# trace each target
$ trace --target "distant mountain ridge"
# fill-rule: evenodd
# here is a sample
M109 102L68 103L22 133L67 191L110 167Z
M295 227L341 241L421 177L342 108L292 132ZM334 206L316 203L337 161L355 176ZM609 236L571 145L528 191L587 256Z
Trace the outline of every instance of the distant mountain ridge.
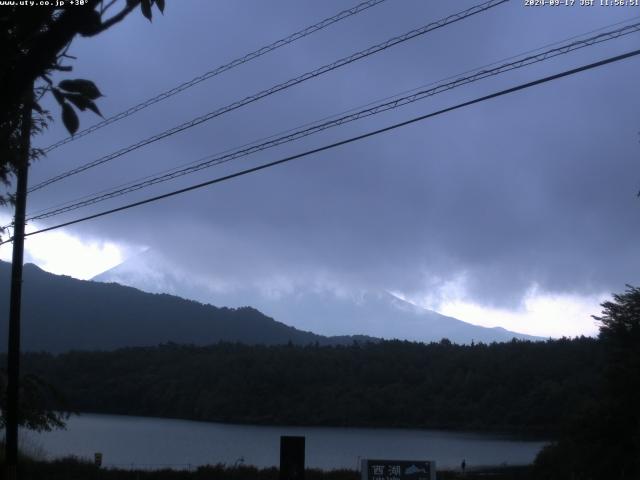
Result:
M478 326L413 305L385 291L367 291L357 295L341 294L326 288L305 287L301 288L287 288L266 292L257 287L246 285L230 289L211 288L205 279L198 279L183 272L179 266L152 251L146 251L95 277L95 281L114 282L135 287L147 292L168 293L204 302L231 307L250 305L274 319L304 331L311 331L325 336L363 334L378 338L430 342L447 338L456 343L509 341L513 338L528 340L541 340L539 338L509 331L499 327L489 328Z
M414 306L386 293L365 295L355 304L348 298L339 299L324 297L316 292L272 302L268 309L282 314L301 315L312 309L319 319L329 322L350 323L368 334L322 335L282 323L254 308L246 306L237 308L220 307L163 293L148 293L133 287L95 281L86 281L49 273L32 264L27 263L24 267L21 334L23 351L43 351L58 353L73 350L111 350L124 347L153 346L168 342L201 346L217 343L221 341L269 345L293 343L299 345L337 345L380 340L376 332L391 323L395 335L386 337L428 342L447 338L456 343L507 341L513 338L536 339L499 328L479 327ZM7 312L0 317L0 352L6 351L10 269L10 263L0 262L0 311ZM432 334L428 337L423 334L426 328Z
M21 334L23 351L44 351L56 353L72 350L111 350L124 347L151 346L170 342L182 344L207 345L222 341L271 345L292 343L303 345L317 343L321 345L336 344L350 344L354 341L375 341L376 339L364 336L346 336L328 337L296 329L266 316L254 308L220 308L170 295L147 293L131 287L81 280L49 273L32 264L24 265ZM6 351L10 270L10 263L0 262L0 311L7 312L0 317L0 351Z

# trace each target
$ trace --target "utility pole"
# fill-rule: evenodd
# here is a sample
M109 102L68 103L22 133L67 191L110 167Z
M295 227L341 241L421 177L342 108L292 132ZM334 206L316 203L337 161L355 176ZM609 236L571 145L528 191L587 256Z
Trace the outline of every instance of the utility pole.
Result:
M30 141L32 122L33 85L31 85L23 102L20 126L21 130L19 161L16 174L17 180L15 203L10 301L7 367L8 376L5 445L6 480L17 480L18 452L19 394L20 330L22 280L25 222Z

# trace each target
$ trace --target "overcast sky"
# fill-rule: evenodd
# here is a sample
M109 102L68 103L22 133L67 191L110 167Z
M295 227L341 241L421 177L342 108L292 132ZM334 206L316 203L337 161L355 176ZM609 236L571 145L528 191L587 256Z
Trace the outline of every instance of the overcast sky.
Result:
M31 237L27 242L30 259L55 272L88 278L147 248L168 259L179 270L229 288L247 284L303 289L319 285L340 291L388 290L421 305L469 322L542 335L594 334L596 327L588 315L599 313L599 302L630 284L640 285L640 200L635 196L640 188L640 126L639 57L634 58L476 105L275 168L128 211L69 227L51 236ZM28 211L32 212L172 167L555 42L640 15L639 7L526 7L521 0L512 1L311 80L30 195ZM72 77L93 79L105 95L98 103L105 117L353 5L355 1L174 0L149 24L138 11L99 38L75 40L69 53L77 56ZM478 3L473 1L388 0L382 4L199 85L116 124L57 149L30 170L30 185L354 52ZM638 33L466 86L394 111L366 119L105 203L32 225L43 227L300 152L544 76L638 48ZM34 143L43 147L66 135L59 120ZM82 127L95 123L98 118L87 112L81 116ZM6 259L11 248L4 246L0 253ZM58 109L47 102L58 119Z

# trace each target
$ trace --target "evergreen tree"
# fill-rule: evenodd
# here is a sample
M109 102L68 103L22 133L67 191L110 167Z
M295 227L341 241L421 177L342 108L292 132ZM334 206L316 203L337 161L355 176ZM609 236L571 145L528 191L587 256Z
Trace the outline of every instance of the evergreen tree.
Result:
M560 441L543 450L536 460L539 476L550 480L572 478L576 480L605 478L613 480L640 479L640 368L640 288L629 286L623 294L614 294L613 301L604 301L602 315L592 317L600 322L599 342L604 352L604 364L603 374L596 401L582 416L579 420L572 423Z

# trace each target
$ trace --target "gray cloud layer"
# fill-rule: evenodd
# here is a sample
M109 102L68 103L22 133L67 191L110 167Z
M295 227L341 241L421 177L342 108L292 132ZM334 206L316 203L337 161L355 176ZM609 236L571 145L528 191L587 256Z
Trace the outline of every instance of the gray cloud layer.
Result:
M588 294L620 290L625 283L639 283L640 262L637 250L640 176L638 133L640 129L639 59L634 59L451 113L394 132L230 182L71 228L80 235L147 245L194 272L239 283L279 277L302 283L322 277L348 288L383 288L415 294L466 273L470 297L479 303L515 306L534 281L545 292ZM527 8L518 0L281 93L33 195L30 202L34 210L213 153L576 34L631 17L636 11L601 7ZM95 79L107 96L99 104L107 115L348 6L343 2L224 2L169 2L166 15L149 25L138 15L97 40L75 42L76 75ZM389 37L474 4L470 2L391 1L299 43L201 85L188 92L107 129L61 148L33 168L33 183ZM138 199L343 138L561 70L635 48L639 34L462 88L397 111L364 121L131 196ZM41 142L46 145L64 134L57 124ZM93 121L87 114L81 118L85 126Z

